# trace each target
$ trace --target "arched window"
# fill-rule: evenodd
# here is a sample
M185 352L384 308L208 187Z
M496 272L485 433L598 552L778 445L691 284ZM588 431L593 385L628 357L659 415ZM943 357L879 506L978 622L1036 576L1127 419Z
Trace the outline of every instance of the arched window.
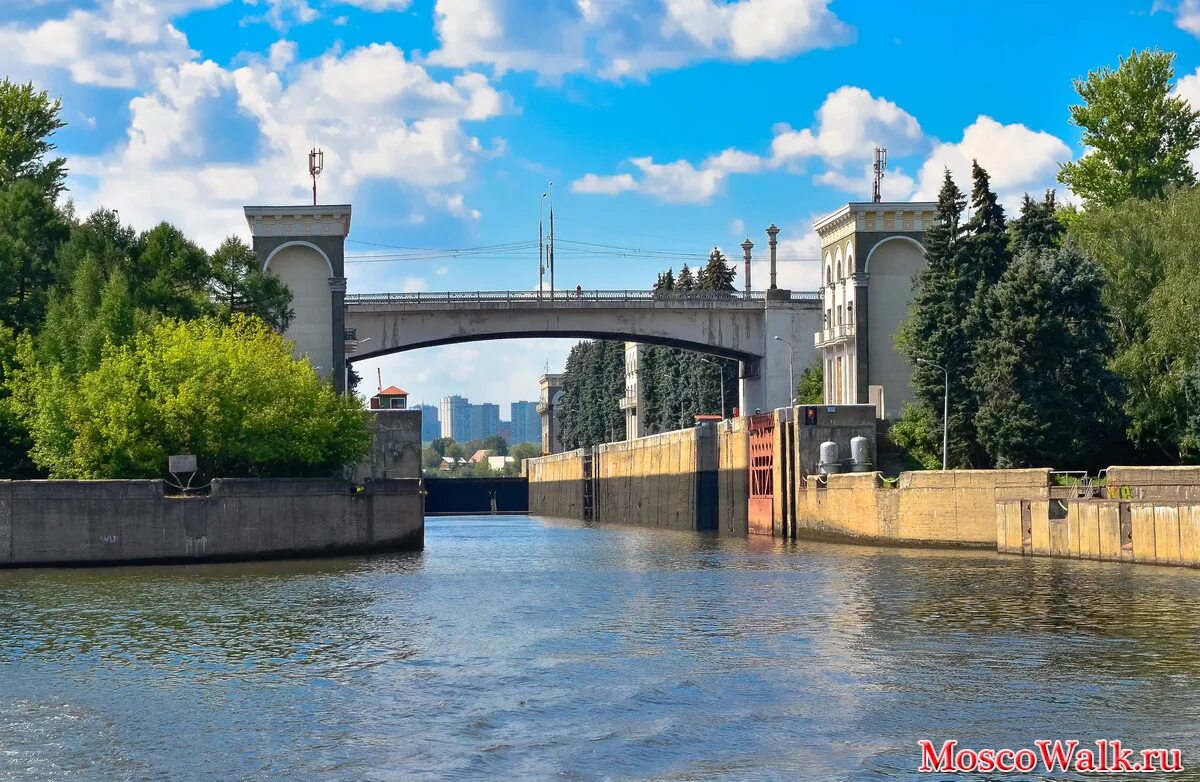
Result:
M837 267L837 278L839 281L843 279L842 268L841 262L839 260Z

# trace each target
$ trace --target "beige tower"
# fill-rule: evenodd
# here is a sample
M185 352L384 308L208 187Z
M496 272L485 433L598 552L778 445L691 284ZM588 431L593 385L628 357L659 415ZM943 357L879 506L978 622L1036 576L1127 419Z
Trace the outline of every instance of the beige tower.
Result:
M541 419L542 441L542 448L543 454L560 453L564 448L559 440L559 410L564 396L561 387L563 375L559 374L546 374L539 377L540 394L537 406L537 411Z
M826 404L873 404L880 418L896 418L913 396L911 384L912 366L895 348L896 331L907 316L914 279L925 265L923 241L924 232L936 216L936 203L932 202L851 203L816 221L814 227L821 239L822 273L822 327L815 335L815 346L824 366Z
M319 206L246 206L244 211L253 239L253 246L263 270L272 273L287 285L292 294L293 320L284 335L295 343L295 356L308 359L322 376L331 380L337 390L342 391L345 386L345 366L344 296L346 288L344 273L344 243L350 229L351 209L350 205L323 205Z

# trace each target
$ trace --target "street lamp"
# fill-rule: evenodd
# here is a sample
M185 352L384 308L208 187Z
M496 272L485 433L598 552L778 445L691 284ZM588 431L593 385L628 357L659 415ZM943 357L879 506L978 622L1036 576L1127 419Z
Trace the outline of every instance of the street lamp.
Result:
M791 342L778 336L774 336L774 340L779 341L789 346L789 406L794 405L796 401L795 397L796 391L793 374L793 364L794 348Z
M721 417L723 421L725 418L725 412L726 408L725 404L724 379L723 367L716 362L701 356L699 360L712 365L718 369L721 401Z
M925 364L940 370L943 372L945 381L943 423L943 454L942 469L944 472L947 468L948 436L948 373L945 368L935 363L923 358L917 358L918 363Z

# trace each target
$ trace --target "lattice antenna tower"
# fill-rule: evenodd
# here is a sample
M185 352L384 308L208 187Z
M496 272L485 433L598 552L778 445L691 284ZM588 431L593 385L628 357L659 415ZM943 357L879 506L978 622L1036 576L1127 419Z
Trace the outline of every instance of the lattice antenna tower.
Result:
M313 206L317 206L317 179L322 172L324 167L324 157L323 150L317 147L313 147L310 151L309 156L309 173L312 179Z
M873 174L873 202L877 203L881 202L881 187L885 172L887 160L887 149L876 147L874 155Z

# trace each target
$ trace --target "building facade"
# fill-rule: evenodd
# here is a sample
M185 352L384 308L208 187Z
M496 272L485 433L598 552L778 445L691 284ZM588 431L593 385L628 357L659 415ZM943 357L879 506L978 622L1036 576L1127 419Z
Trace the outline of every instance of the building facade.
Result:
M560 453L564 448L559 439L560 426L559 421L559 411L564 395L562 388L563 374L546 374L539 377L539 387L540 391L537 411L541 419L541 440L542 450L544 454Z
M466 440L480 440L499 433L499 406L492 403L469 404L469 430Z
M471 420L470 404L468 399L457 395L442 398L440 405L440 421L441 437L453 439L457 442L465 442L469 439Z
M642 436L639 410L640 390L638 380L641 363L643 346L639 343L633 342L625 342L625 395L619 401L619 408L625 412L625 425L626 438L631 440Z
M873 404L880 418L896 418L913 398L911 365L895 348L896 331L906 318L915 279L925 265L923 235L936 216L936 202L850 203L813 223L821 241L822 273L822 327L814 336L814 346L823 365L826 404Z
M510 403L511 427L511 438L510 443L537 443L541 441L540 421L536 402L526 401L517 401Z
M421 436L422 442L431 442L441 436L440 416L438 407L433 405L419 404L414 408L420 410L421 414Z

